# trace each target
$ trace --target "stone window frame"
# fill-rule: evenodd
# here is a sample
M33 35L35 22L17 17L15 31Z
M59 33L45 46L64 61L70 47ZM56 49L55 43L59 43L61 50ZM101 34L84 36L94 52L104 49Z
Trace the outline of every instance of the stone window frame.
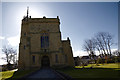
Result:
M49 47L49 36L47 32L40 33L43 35L40 36L41 48L44 49L48 49Z

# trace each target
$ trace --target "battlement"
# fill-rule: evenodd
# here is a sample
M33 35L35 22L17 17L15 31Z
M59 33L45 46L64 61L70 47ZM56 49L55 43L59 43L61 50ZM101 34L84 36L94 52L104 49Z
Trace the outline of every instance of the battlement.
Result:
M59 17L57 15L57 18L46 18L45 16L42 18L31 18L31 16L29 17L25 17L22 19L22 23L26 22L25 23L27 22L30 23L60 23Z

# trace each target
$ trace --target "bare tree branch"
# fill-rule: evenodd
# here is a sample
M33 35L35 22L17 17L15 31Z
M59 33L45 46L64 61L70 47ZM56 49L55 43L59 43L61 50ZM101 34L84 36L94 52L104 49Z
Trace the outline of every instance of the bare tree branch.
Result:
M4 46L2 50L2 51L5 55L5 57L1 58L5 60L6 60L7 64L11 64L11 62L15 63L16 62L15 58L18 56L16 56L17 54L16 50L12 49L14 48Z

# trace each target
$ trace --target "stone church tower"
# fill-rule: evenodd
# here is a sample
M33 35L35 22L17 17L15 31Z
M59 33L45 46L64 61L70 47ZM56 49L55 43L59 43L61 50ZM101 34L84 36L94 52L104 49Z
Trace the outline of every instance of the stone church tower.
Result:
M69 38L66 39L68 40L61 40L60 23L59 17L57 15L57 18L45 18L47 17L39 18L31 18L31 16L28 16L28 9L27 11L27 16L26 16L22 19L21 30L21 34L19 48L19 62L18 60L19 69L25 69L36 68L40 68L45 66L56 67L63 68L61 67L69 66L74 67L74 63L72 49Z

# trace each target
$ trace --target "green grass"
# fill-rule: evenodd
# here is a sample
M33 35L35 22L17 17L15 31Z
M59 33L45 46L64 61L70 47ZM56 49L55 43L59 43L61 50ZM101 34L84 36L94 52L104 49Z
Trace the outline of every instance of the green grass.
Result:
M0 75L0 79L5 78L9 78L13 76L13 73L16 71L2 71L4 72L0 72L1 76Z
M6 79L10 80L17 79L29 74L37 70L38 69L34 69L30 70L24 70L12 71L6 71L0 72L0 74L2 74L2 76L0 76L1 79L2 77L2 80ZM12 78L11 79L11 77L12 77ZM8 78L9 78L10 79L8 79Z
M86 66L83 67L87 68L91 68L89 67L93 66L93 68L120 68L120 63L111 63L109 64L99 64L99 66L98 66L95 64L90 64ZM75 66L75 68L82 68L82 66Z
M103 64L105 65L100 64L100 66L96 66L96 64L93 64L93 68L91 70L90 66L91 68L91 64L87 66L84 67L86 68L83 68L79 66L77 66L74 68L59 69L58 71L62 72L74 78L120 78L119 74L120 72L120 67L119 69L118 64Z
M95 69L97 68L93 69L88 68L84 69L69 69L59 70L62 72L74 78L119 78L119 75L118 72L119 74L118 70L108 69Z
M91 65L90 63L87 67L86 65L84 69L83 68L79 66L75 66L75 69L73 68L60 69L57 71L60 71L68 75L69 75L74 78L117 78L119 77L120 69L119 67L120 63L116 64L106 64L102 65L104 64L99 64L99 66L96 66L96 64L92 64L94 66L92 67L94 68L90 69ZM35 69L33 70L26 70L22 71L24 70L19 70L15 72L16 71L6 71L0 72L0 74L3 76L0 76L0 79L3 78L2 80L12 77L12 78L11 80L22 77L26 75L31 73L32 72L36 71Z

